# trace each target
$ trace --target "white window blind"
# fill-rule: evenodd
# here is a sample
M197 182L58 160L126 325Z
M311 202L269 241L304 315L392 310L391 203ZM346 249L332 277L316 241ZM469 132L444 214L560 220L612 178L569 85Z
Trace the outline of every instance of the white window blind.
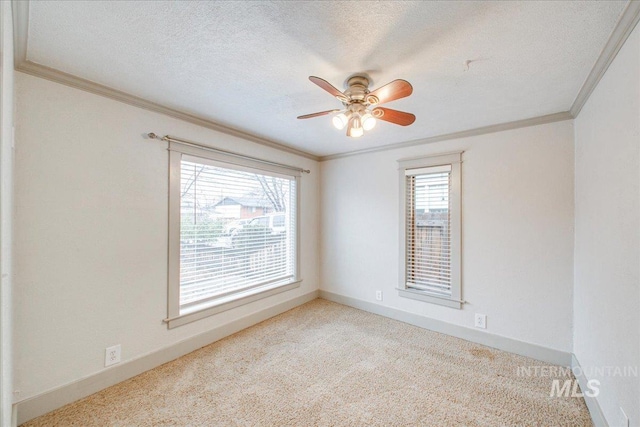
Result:
M224 167L216 163L185 155L180 161L180 199L179 310L181 315L197 307L207 306L207 302L213 301L255 288L292 282L296 276L296 179L292 176L265 172L244 167Z
M450 213L451 171L450 165L405 170L406 202L405 235L406 253L405 260L406 288L427 291L434 294L450 297L452 293L451 248L451 217Z

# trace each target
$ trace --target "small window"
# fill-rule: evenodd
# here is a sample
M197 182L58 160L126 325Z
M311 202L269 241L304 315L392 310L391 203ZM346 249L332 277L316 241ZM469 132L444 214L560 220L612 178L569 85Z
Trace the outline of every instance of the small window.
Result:
M402 296L457 308L461 307L460 258L461 225L460 198L460 152L455 154L400 161L402 188L402 246L403 250L401 280L399 291Z
M238 305L237 301L243 299L255 300L256 295L264 293L268 296L277 288L287 288L299 281L297 277L297 202L298 177L279 172L237 165L205 157L200 157L172 151L170 176L170 220L169 327L177 326ZM277 234L270 220L273 216L261 216L246 220L247 206L259 207L277 213L279 226Z

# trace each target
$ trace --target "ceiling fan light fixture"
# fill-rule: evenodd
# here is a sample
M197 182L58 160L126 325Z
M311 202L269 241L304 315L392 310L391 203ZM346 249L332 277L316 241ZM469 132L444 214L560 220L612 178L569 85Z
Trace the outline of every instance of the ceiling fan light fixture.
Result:
M362 117L361 119L362 123L362 126L364 130L368 131L374 128L376 124L376 120L371 113L367 111Z
M347 136L356 138L359 137L363 136L364 132L363 128L361 127L355 128L350 126L347 132Z
M352 114L352 115L349 121L349 126L347 132L347 136L352 137L360 137L364 134L364 130L362 124L361 118L359 114Z
M341 112L333 117L332 122L335 128L336 127L338 130L342 130L347 124L349 119L348 119L347 115L343 112Z

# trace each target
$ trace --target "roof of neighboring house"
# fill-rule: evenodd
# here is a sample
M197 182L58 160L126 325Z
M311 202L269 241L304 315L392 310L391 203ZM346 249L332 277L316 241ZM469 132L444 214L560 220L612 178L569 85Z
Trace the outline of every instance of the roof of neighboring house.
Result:
M273 208L272 204L267 200L261 198L248 196L241 197L225 197L214 206L229 205L239 205L247 207L252 207Z

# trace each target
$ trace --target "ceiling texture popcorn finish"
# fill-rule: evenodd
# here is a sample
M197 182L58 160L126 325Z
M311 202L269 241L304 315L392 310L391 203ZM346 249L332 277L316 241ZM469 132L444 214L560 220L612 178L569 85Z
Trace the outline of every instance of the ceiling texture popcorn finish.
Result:
M18 32L22 31L22 62L50 70L49 78L69 81L76 77L139 99L233 130L257 140L278 143L319 157L379 147L559 113L572 117L568 113L609 40L628 1L577 2L573 1L539 2L297 2L281 1L225 2L29 1L27 18L17 19ZM350 138L330 125L330 118L301 121L295 119L300 113L335 109L335 99L321 94L308 80L309 75L321 76L342 91L347 76L366 72L373 88L398 78L412 82L414 95L394 102L393 108L414 113L418 120L410 127L378 126L362 138Z

